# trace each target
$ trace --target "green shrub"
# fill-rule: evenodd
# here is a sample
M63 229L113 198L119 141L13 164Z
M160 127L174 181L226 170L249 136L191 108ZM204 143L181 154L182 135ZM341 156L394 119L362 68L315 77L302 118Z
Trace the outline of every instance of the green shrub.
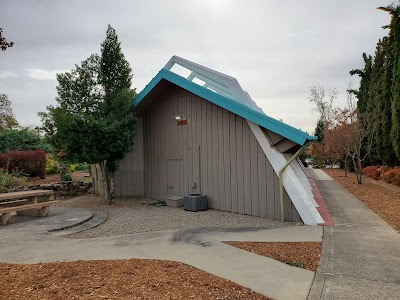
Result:
M68 174L64 174L61 178L62 181L72 181L72 175L67 173Z
M67 173L71 173L77 171L89 171L90 167L90 165L85 163L79 163L75 164L70 164L67 168Z
M46 157L46 174L53 174L58 173L58 168L56 162L51 154L48 154Z
M90 165L85 163L81 164L83 163L80 163L75 166L74 171L89 171L90 169Z
M0 152L19 151L25 151L41 149L49 151L49 145L44 142L42 138L26 129L18 130L13 129L4 130L0 131Z
M0 191L2 191L14 188L20 186L26 186L27 184L26 177L19 175L15 173L10 175L7 171L0 169Z
M74 172L77 165L78 164L72 164L68 165L68 166L66 170L67 173L71 173Z

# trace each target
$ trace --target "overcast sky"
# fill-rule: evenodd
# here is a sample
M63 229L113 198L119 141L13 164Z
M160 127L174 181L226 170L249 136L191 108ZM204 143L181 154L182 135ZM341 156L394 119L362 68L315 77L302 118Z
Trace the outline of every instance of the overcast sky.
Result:
M375 8L389 4L393 1L357 0L302 1L256 0L189 0L71 1L30 1L0 0L0 26L6 39L15 43L14 47L0 53L0 92L8 95L17 119L21 125L40 125L37 112L44 111L47 105L55 104L57 82L55 74L69 70L93 53L100 53L100 45L105 38L107 24L111 24L116 30L122 45L122 49L134 72L133 85L140 92L174 54L237 78L241 85L266 114L313 134L317 117L312 114L312 107L307 100L311 86L323 85L326 90L336 88L339 93L337 104L343 105L346 95L345 91L350 80L358 86L358 80L348 75L350 69L363 67L362 52L373 54L378 39L387 34L381 27L389 23L389 15Z

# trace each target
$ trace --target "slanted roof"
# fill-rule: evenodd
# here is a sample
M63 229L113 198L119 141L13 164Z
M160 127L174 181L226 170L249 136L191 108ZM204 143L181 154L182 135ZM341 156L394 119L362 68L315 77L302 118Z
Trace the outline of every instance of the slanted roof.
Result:
M231 112L251 121L300 145L305 145L317 138L302 131L266 115L251 98L247 92L243 90L236 79L232 77L181 58L174 55L166 65L137 96L133 102L134 107L138 106L157 85L164 80L168 81ZM190 71L189 75L185 77L177 74L172 70L176 64Z

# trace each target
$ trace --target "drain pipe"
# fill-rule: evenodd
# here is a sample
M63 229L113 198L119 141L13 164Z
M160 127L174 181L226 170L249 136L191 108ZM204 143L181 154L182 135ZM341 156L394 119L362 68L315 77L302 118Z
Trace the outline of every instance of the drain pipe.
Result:
M283 173L293 160L297 159L297 158L301 153L303 151L303 147L301 147L286 163L279 172L279 183L280 201L281 219L282 223L284 220L284 203L283 184Z

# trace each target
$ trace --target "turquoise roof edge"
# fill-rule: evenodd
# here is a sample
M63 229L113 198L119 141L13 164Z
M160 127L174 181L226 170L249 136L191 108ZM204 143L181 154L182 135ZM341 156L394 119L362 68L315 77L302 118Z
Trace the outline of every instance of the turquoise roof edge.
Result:
M240 103L229 98L216 93L189 80L183 77L165 69L161 69L159 72L141 92L134 98L133 106L138 105L157 84L163 79L171 82L190 92L232 112L259 125L301 145L306 146L310 142L318 138L314 136L310 136L306 133L291 126L252 109L247 106Z

